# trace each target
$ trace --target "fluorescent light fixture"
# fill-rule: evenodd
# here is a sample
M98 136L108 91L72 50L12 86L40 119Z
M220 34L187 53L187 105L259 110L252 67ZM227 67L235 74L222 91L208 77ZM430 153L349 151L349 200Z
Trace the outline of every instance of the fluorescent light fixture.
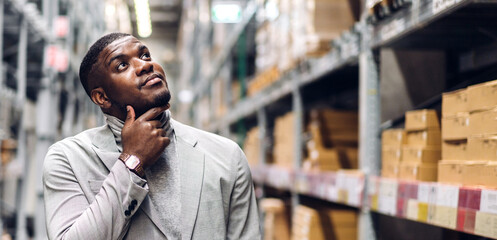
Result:
M239 3L232 2L226 3L221 2L219 3L214 3L212 7L212 21L218 23L237 23L241 21L242 15L242 11L241 7Z
M151 35L152 31L150 12L149 1L147 0L134 0L135 10L137 25L137 31L139 36L143 38L149 37Z
M269 21L273 21L279 16L279 12L277 4L273 1L268 1L265 5L265 10L266 16Z
M181 90L178 95L180 102L185 103L190 103L193 101L194 95L193 97L193 92L189 90Z

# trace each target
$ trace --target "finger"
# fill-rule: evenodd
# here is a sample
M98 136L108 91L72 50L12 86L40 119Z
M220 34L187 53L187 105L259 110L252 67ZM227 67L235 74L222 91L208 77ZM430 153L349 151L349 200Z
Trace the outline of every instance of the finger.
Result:
M132 106L129 105L126 107L127 111L127 115L125 121L125 126L128 123L132 123L135 119L135 114L134 110Z
M155 118L165 111L166 110L168 106L167 105L165 106L157 107L149 109L149 110L139 117L139 119L145 120L147 121L151 120Z
M149 123L151 127L155 128L159 128L163 125L162 124L160 121L156 120L151 120L153 121L148 121L148 123Z

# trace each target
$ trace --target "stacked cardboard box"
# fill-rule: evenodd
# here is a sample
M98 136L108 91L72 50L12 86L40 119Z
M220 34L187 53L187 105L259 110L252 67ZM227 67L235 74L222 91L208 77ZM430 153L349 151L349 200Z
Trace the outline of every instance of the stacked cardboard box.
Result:
M397 178L399 173L399 168L402 157L402 147L406 144L407 140L406 133L404 129L389 129L382 132L382 166L381 173L382 177L393 178Z
M243 149L246 156L248 162L251 167L258 165L260 161L260 146L259 129L258 127L254 127L248 131L244 142Z
M354 210L328 209L324 208L319 210L301 205L298 205L292 219L292 240L299 240L305 239L320 240L331 239L340 240L352 240L357 239L357 214Z
M274 164L275 164L281 167L292 168L294 167L295 131L294 133L295 120L294 113L290 112L278 118L275 121L275 123L273 135L274 139L273 154Z
M306 38L307 55L320 55L330 50L331 40L336 39L343 31L348 29L357 21L358 9L355 9L355 1L341 0L308 0L306 5L307 5L305 16Z
M260 204L261 208L265 215L264 220L264 240L290 240L289 220L284 202L279 199L268 198L261 200Z
M437 114L435 110L424 109L422 110L410 111L406 113L405 129L407 142L402 149L402 158L399 167L399 178L407 180L434 181L437 181L437 171L438 163L441 158L441 138L440 125Z
M468 145L469 123L468 98L466 88L451 92L442 94L442 161L439 162L438 179L439 182L452 183L462 183L462 170L465 163L469 166L474 165L467 162L468 158Z
M491 187L497 187L497 143L497 81L490 81L453 92L444 94L443 98L442 109L445 114L452 117L448 120L444 121L443 130L444 143L443 147L443 161L440 162L439 177L439 182L453 183L467 185L477 185Z
M496 177L497 155L497 102L497 80L467 87L467 91L469 118L469 134L467 152L467 157L468 161L462 166L462 184L469 185L480 185L490 187L497 187Z
M354 169L358 167L358 156L357 152L358 132L358 117L357 112L353 111L321 110L313 110L310 114L308 128L311 138L307 143L307 148L308 156L304 161L303 170L308 170L325 171L343 169Z

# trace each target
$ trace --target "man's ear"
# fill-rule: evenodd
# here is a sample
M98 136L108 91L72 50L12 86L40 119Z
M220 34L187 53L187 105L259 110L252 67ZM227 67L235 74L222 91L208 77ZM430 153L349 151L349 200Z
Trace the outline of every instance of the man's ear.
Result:
M103 88L101 87L97 87L92 90L90 95L93 102L101 108L104 109L108 109L112 106L111 102L107 96Z

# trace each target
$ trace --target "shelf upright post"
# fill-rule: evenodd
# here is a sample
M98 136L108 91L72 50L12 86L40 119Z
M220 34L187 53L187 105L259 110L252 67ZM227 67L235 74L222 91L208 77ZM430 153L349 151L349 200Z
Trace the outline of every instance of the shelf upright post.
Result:
M55 74L53 69L48 66L46 54L48 45L53 43L53 34L51 31L53 22L53 18L55 14L54 6L54 0L44 0L43 4L44 18L47 24L48 34L47 44L45 46L42 63L42 67L44 74L41 80L41 87L38 94L38 99L36 105L37 124L36 131L37 139L35 161L37 171L36 172L36 194L36 202L34 234L36 240L47 239L47 236L45 224L44 201L42 176L43 172L42 173L44 159L49 147L53 144L56 138L56 115L58 110L54 107L47 109L47 106L56 106L57 97L57 93L55 85Z
M372 38L372 32L369 25L366 24L365 16L361 23L361 50L359 56L359 150L359 168L364 172L366 181L364 193L367 193L368 180L370 175L378 175L380 167L380 141L379 137L380 121L380 109L379 78L378 65L375 60L373 51L370 47L370 43ZM359 232L359 240L374 240L376 238L371 211L367 206L367 194L363 194L363 206L360 211L359 224L358 228Z
M257 119L259 131L258 134L259 134L258 139L259 137L259 161L258 165L261 167L265 167L266 161L266 149L267 143L266 145L267 119L267 115L266 111L264 107L260 107L257 111ZM264 190L264 184L262 183L256 183L257 188L261 191L260 197L263 198L265 197ZM264 219L262 208L261 209L260 207L259 212L260 219ZM263 223L265 221L260 221L261 227L259 228L263 230L264 232Z
M296 171L301 168L302 156L302 146L303 138L302 140L303 124L303 115L304 113L302 97L300 92L298 74L294 72L291 72L292 86L292 109L294 116L295 120L294 131L295 136L294 141L294 170ZM299 198L298 193L292 190L292 205L293 211L297 207L300 202Z
M26 99L26 94L27 78L26 74L27 64L27 50L28 46L27 43L28 27L26 18L27 17L21 14L20 21L17 67L17 102L19 105L17 106L21 113L20 116L20 121L18 133L18 141L17 160L22 171L18 179L16 199L18 209L16 224L16 239L21 240L27 239L26 202L28 183L26 175L29 169L29 163L27 160L27 133L25 128L23 119L24 115L24 107Z
M0 0L0 93L3 88L5 79L4 77L3 62L3 47L4 17L4 0ZM3 236L3 217L0 213L0 236ZM2 193L1 189L3 189L3 186L0 186L0 199L3 199L1 193ZM0 171L1 171L3 167L1 161L0 164ZM3 185L3 180L0 179L0 185ZM2 136L0 132L0 141L2 140ZM0 119L0 131L2 126ZM0 109L1 111L2 106L1 105L3 104L0 104ZM0 203L0 208L4 205ZM2 110L0 113L1 114Z

